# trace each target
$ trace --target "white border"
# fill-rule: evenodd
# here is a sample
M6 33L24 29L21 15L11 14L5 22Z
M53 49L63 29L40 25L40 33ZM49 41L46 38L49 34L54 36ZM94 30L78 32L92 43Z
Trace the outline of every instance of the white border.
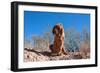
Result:
M73 8L69 8L65 7L67 8L58 7L54 7L40 6L33 6L19 5L18 8L18 22L19 20L18 25L18 42L19 40L18 45L19 45L18 48L18 68L30 68L43 67L58 66L63 66L67 65L65 66L78 65L82 65L91 64L95 64L95 11L92 9L87 9ZM74 60L69 60L57 61L53 61L37 62L24 62L23 59L24 58L23 55L24 54L23 50L24 46L23 47L24 43L24 12L25 10L30 11L41 11L45 12L43 11L48 12L63 12L67 13L65 12L74 13L88 13L92 16L90 17L91 31L91 45L92 49L91 47L91 52L90 57L92 58L88 59Z

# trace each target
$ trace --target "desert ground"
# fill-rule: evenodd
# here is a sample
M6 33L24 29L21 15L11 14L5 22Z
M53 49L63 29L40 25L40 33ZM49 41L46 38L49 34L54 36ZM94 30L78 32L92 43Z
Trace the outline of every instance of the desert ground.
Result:
M24 62L32 62L45 61L51 61L55 60L53 61L62 60L66 60L79 59L89 59L90 57L90 52L83 51L79 52L81 51L75 52L66 52L69 54L65 55L64 54L57 56L58 55L54 56L50 54L52 53L48 50L49 51L41 51L27 48L25 48L24 51Z

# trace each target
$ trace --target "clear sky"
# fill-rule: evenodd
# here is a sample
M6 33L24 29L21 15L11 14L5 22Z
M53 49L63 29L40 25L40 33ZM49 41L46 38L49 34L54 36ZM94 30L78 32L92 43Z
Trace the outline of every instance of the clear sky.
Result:
M66 30L70 28L74 28L77 32L81 32L83 27L86 27L90 33L90 14L86 14L72 13L60 13L56 12L58 13L54 12L40 12L28 11L24 11L24 36L27 40L28 39L33 35L43 35L43 33L46 29L48 27L48 23L52 29L54 25L58 23L62 23L64 28L64 30Z

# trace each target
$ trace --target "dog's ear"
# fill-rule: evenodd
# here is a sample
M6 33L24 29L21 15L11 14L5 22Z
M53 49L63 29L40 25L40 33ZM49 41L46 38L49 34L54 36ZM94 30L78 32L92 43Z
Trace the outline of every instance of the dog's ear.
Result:
M64 30L62 26L61 30L61 34L63 34Z
M52 32L54 35L55 31L55 27L54 26Z
M53 34L57 34L58 32L57 28L56 27L55 25L52 31Z

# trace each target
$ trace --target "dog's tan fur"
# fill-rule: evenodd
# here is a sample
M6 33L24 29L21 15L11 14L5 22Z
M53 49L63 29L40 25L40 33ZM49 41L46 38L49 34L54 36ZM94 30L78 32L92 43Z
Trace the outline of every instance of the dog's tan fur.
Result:
M52 32L54 35L54 41L53 45L50 45L50 49L53 55L54 54L60 55L63 54L67 54L65 51L64 45L64 41L65 35L63 26L59 23L60 24L55 25L52 31Z

